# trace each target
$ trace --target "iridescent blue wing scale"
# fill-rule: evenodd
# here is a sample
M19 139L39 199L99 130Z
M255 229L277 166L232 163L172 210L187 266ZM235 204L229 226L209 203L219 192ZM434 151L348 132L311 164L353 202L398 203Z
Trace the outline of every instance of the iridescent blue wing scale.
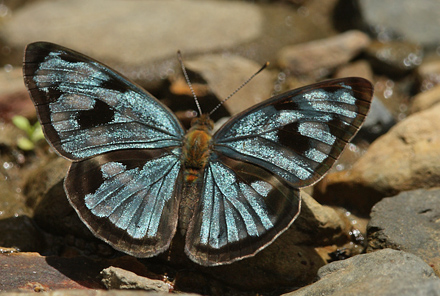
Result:
M150 257L167 250L176 230L178 218L178 198L176 197L181 164L179 160L180 148L172 150L163 149L133 150L122 150L106 153L96 157L73 163L68 173L64 183L70 201L82 220L96 236L111 244L114 248L137 257Z
M150 94L125 78L115 71L88 57L69 49L50 43L38 42L27 45L23 70L25 82L35 105L44 132L50 143L59 154L71 160L80 160L111 151L123 149L155 149L165 147L180 146L184 131L176 117L162 104Z
M74 51L51 43L38 42L28 45L26 49L23 70L25 83L36 107L38 116L46 137L53 148L61 155L73 161L64 184L68 199L82 220L94 234L118 249L139 257L150 257L167 249L176 229L178 208L178 202L174 190L178 184L180 167L180 149L184 132L176 116L151 95L113 70L92 59Z
M216 265L227 262L233 262L245 257L251 256L266 246L290 226L299 213L300 199L298 189L316 182L329 170L341 153L347 143L356 133L367 115L372 97L373 89L371 83L361 78L346 78L323 82L297 89L274 97L239 114L226 123L213 137L213 152L204 176L203 187L199 194L199 205L189 226L186 243L186 252L195 261L205 265Z

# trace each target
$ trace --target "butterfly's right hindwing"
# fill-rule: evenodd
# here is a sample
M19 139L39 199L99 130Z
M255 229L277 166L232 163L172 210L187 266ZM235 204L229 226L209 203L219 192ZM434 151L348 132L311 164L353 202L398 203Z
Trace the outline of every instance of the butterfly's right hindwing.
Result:
M199 194L200 200L187 231L185 251L192 260L202 265L213 266L233 262L253 255L273 241L277 237L293 222L299 213L301 201L299 191L281 178L262 168L245 162L237 161L223 155L219 156L208 164L205 170L203 185Z
M69 49L50 43L39 42L28 45L26 49L23 69L25 81L35 105L42 126L48 140L58 153L71 160L80 160L111 151L123 149L154 149L166 147L180 146L184 132L177 118L163 105L150 94L131 82L115 71L88 57Z

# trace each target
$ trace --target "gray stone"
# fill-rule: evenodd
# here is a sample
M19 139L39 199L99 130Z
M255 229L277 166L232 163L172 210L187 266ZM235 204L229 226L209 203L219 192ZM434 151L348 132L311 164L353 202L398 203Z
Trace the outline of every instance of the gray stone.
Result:
M367 227L369 250L371 251L384 248L392 248L412 253L420 257L432 266L439 264L438 259L440 259L440 226L439 222L440 212L440 189L435 189L429 190L421 189L411 191L403 192L396 196L388 198L385 198L374 206L371 213L371 219Z
M390 111L387 108L382 102L381 100L376 97L374 97L371 104L369 113L365 120L361 130L360 135L364 138L368 138L371 142L375 139L381 135L385 134L396 122Z
M67 1L54 1L36 2L14 12L14 16L5 24L2 34L8 44L13 47L21 47L30 42L41 40L51 41L80 51L107 61L115 61L124 65L138 65L175 55L178 48L187 54L227 47L252 40L258 37L262 24L262 17L258 8L247 3L239 2L232 2L227 5L218 1L168 1L154 0L150 1L80 0Z
M418 1L406 0L399 1L398 4L394 1L390 0L371 0L369 1L357 1L361 9L361 13L366 23L372 27L378 28L379 34L379 39L386 38L389 31L396 33L407 39L427 45L437 45L440 41L440 37L438 33L438 28L440 25L440 2L435 0L422 0ZM382 31L385 36L381 35Z
M405 252L388 249L368 254L358 255L346 260L333 262L319 269L317 282L313 284L283 296L306 296L319 295L323 296L332 295L343 296L347 295L368 296L372 295L385 296L391 296L440 295L440 280L435 274L431 267L416 256Z
M112 266L101 271L102 282L106 287L108 289L138 290L142 290L160 292L169 292L170 288L164 281L151 279L137 275L133 272L129 271L119 268Z

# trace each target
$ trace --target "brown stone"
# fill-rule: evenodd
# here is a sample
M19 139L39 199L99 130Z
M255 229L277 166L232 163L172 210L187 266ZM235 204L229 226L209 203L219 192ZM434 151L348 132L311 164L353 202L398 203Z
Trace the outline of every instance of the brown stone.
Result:
M440 102L440 85L438 85L424 92L422 92L418 94L413 98L413 102L411 106L410 112L413 113L419 112L423 110L425 110L431 107Z
M370 42L370 38L365 34L359 31L349 31L336 36L301 44L291 46L287 46L280 51L278 61L281 67L290 69L292 73L299 75L306 74L317 74L318 77L327 72L337 67L346 63L363 50Z

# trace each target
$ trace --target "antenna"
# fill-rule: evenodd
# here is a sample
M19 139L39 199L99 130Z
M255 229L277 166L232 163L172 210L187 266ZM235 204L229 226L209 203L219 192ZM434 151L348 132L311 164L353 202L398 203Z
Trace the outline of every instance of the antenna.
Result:
M219 103L209 114L210 115L211 115L221 106L234 95L240 90L247 84L258 74L266 68L269 64L269 62L266 62L261 68L250 77L243 83L234 91L226 98Z
M196 95L194 91L191 83L188 77L188 75L185 67L183 62L180 50L178 50L177 55L178 55L178 59L180 63L184 76L192 94L193 94L194 99L199 113L199 116L202 115L202 111L198 100Z

